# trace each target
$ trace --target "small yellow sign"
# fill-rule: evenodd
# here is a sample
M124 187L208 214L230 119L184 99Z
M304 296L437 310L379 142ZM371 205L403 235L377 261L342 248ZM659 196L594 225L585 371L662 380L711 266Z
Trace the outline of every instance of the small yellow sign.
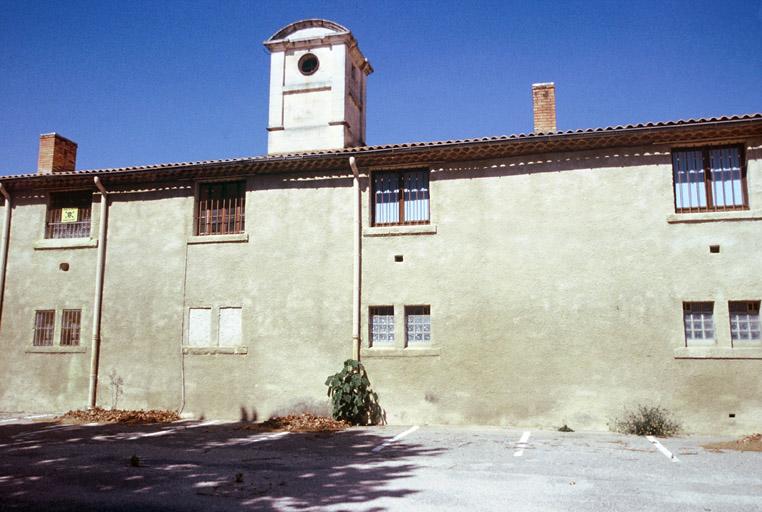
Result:
M78 221L78 208L62 208L61 219L61 223L72 223Z

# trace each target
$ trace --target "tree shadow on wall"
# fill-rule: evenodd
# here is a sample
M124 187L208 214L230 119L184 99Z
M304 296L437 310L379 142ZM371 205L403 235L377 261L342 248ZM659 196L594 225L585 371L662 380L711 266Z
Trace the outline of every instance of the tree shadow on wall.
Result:
M442 449L408 442L399 442L377 453L371 450L395 435L400 429L356 428L334 433L291 433L254 431L245 423L210 425L199 421L158 425L133 425L69 426L50 424L0 426L0 499L4 510L151 511L320 509L344 505L369 512L393 508L396 501L419 492L413 487L404 485L425 459L442 453Z

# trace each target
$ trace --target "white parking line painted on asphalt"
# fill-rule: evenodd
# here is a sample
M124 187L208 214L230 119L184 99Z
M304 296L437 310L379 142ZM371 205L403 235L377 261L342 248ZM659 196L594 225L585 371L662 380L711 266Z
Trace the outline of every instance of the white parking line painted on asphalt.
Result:
M673 454L665 447L653 436L645 436L648 441L652 444L663 454L673 462L680 462L674 454Z
M21 419L19 418L10 418L8 419L0 420L0 423L4 423L11 422L19 421Z
M397 441L414 432L420 428L416 425L399 434L377 446L372 449L372 452L379 452L391 444Z
M516 445L517 449L514 453L514 457L520 457L522 456L527 445L527 443L531 435L531 431L525 431L522 435L519 441Z

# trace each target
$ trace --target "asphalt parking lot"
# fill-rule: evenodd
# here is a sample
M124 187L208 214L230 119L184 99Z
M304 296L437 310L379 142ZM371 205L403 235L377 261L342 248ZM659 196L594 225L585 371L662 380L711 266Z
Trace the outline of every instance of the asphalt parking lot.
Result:
M57 425L42 418L0 419L0 510L153 511L288 510L372 511L395 510L425 511L444 510L579 511L644 510L677 511L762 511L762 452L715 451L702 448L703 444L729 438L684 437L661 439L658 445L643 437L604 433L562 432L489 427L392 426L350 429L336 433L256 432L245 428L247 424L193 421L159 425Z

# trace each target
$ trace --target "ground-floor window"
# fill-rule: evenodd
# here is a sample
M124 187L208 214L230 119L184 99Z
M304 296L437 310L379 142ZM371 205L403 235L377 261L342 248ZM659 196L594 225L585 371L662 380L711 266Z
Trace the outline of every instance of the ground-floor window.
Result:
M427 344L431 343L431 327L430 306L426 305L419 305L415 306L405 306L406 341L407 346L413 346Z
M394 306L370 306L369 311L370 341L370 347L387 346L394 346L395 340Z
M760 319L759 315L760 305L760 301L731 301L729 304L731 339L734 345L748 343L760 343Z
M715 338L713 312L713 302L683 302L683 314L686 346L714 344Z

